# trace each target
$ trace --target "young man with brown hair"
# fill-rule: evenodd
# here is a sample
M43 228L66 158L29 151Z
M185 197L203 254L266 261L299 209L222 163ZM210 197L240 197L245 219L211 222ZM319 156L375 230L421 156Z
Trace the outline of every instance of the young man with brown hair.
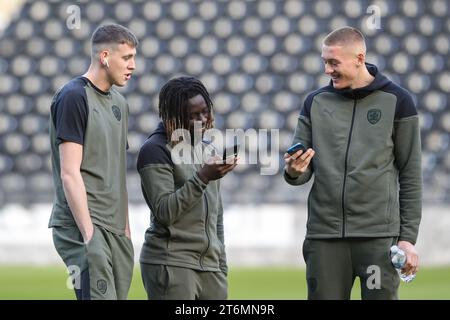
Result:
M84 75L74 78L60 89L55 95L51 104L50 127L50 136L55 196L49 227L53 227L53 238L56 249L71 273L77 299L126 299L131 282L133 267L133 250L128 219L128 203L126 185L126 160L128 113L128 105L124 97L114 89L113 85L124 86L130 78L135 68L135 58L138 41L131 31L120 25L114 24L98 27L91 37L92 50L90 67Z

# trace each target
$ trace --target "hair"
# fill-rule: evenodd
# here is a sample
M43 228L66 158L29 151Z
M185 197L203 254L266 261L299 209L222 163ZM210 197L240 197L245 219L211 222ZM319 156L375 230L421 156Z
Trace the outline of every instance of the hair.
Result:
M326 36L323 41L323 44L328 46L337 45L345 45L359 43L363 45L364 51L366 47L365 42L365 38L363 34L358 29L353 27L347 26L340 28L333 31Z
M97 28L92 35L91 39L92 55L93 56L99 51L101 50L103 46L108 45L127 44L133 47L137 47L139 43L138 39L136 37L130 30L123 26L118 24L109 24L97 27Z
M162 120L165 127L168 140L170 142L172 134L176 129L184 129L189 130L189 125L190 117L188 105L190 99L200 94L204 99L208 107L211 116L207 119L206 128L209 129L213 127L213 104L211 99L207 90L200 80L193 77L182 76L170 80L163 86L159 94L159 115Z

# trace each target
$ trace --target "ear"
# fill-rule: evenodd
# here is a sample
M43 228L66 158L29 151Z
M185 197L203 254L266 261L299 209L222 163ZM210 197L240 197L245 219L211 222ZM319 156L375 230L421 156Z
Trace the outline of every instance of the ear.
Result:
M361 53L357 54L357 66L359 67L364 65L365 63L365 55L364 53Z
M101 51L99 56L100 62L100 64L104 65L105 66L106 66L109 55L109 52L106 50L102 50L104 51Z

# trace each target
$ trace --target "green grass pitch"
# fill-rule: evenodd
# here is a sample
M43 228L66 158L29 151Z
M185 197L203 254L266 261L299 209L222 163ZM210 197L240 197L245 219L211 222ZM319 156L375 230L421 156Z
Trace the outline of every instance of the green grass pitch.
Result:
M229 273L229 300L250 299L275 300L279 299L296 300L306 299L306 285L304 269L292 268L272 268L268 267L248 268L231 267ZM0 266L0 299L74 299L74 292L66 288L67 275L65 269L61 266L32 267L20 266ZM416 279L409 284L401 283L399 295L401 299L450 299L450 267L429 268L420 269ZM137 268L134 273L133 281L129 295L129 299L147 299L142 283L139 269ZM359 286L359 281L357 277L352 294L352 299L360 299Z

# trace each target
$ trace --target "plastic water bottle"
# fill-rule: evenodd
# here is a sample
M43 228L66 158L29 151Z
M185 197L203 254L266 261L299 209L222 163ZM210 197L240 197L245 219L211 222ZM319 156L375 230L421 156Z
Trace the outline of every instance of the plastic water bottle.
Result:
M405 252L395 245L394 245L390 248L391 260L391 261L393 265L397 271L401 280L407 283L413 281L416 276L415 274L407 275L403 274L401 270L404 266L406 262L406 256Z

